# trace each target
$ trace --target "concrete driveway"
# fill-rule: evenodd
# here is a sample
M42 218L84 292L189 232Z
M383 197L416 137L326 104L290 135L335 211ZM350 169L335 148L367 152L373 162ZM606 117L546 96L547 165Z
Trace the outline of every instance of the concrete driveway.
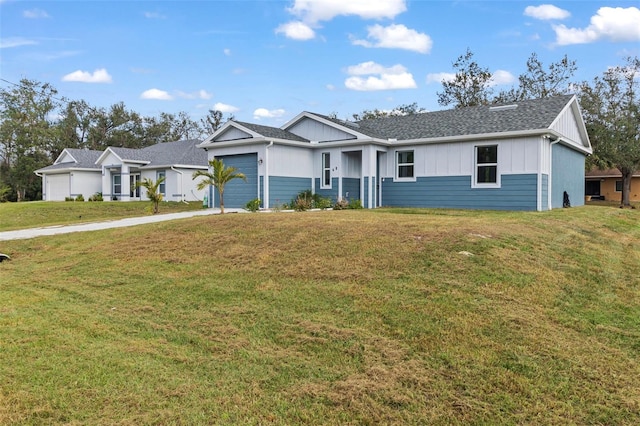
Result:
M27 239L42 236L46 236L78 232L84 232L115 228L127 227L171 220L216 214L221 213L218 208L202 210L138 217L120 219L108 221L66 225L51 226L10 231L0 232L0 241ZM234 209L226 208L224 213L246 212L242 209Z

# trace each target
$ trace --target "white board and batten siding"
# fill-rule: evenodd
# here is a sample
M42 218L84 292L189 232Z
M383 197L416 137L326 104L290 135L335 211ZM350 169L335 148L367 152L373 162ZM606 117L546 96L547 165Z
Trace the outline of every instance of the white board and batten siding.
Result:
M543 167L543 173L548 173L549 167L549 147L541 149L542 137L529 137L527 138L490 140L478 142L458 142L411 146L393 147L388 150L393 155L388 155L384 171L387 177L393 177L395 170L395 151L414 150L414 172L416 177L470 176L474 174L475 158L475 147L479 145L498 145L498 165L500 174L526 174L537 173L540 163Z
M583 143L583 136L572 108L566 108L557 118L551 126L551 129L563 135L565 139L581 144Z
M320 122L308 118L304 118L285 130L311 141L316 141L320 142L346 140L356 139L356 136Z
M214 142L230 141L231 140L247 139L253 136L235 127L231 126L225 132L217 136Z

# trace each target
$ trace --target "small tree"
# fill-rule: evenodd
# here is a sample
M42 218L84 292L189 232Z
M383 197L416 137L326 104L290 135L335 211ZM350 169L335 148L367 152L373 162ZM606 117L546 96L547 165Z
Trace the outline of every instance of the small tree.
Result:
M469 48L466 53L460 56L452 65L457 71L453 80L442 82L443 92L437 92L438 100L439 105L444 106L452 105L456 108L484 105L489 104L492 97L493 91L491 87L491 81L493 74L486 68L480 67L473 59L473 54Z
M224 189L226 184L233 179L243 179L246 183L246 177L243 173L239 172L237 168L233 167L226 167L221 159L214 159L209 161L210 171L199 170L193 173L192 179L195 179L199 177L205 177L197 185L197 190L202 190L209 186L213 186L218 190L220 198L220 204L221 214L224 214Z
M594 151L592 162L601 168L608 168L615 167L621 172L622 178L621 207L630 207L631 180L634 173L640 169L640 78L640 59L628 57L625 65L613 67L605 71L601 77L596 77L591 84L584 82L581 86L580 100L585 118L585 122Z
M158 178L155 182L149 178L145 178L145 179L136 183L136 187L142 187L146 189L147 196L153 205L153 214L157 214L159 211L159 204L163 198L163 194L159 192L159 188L161 184L165 181L165 177L163 176Z

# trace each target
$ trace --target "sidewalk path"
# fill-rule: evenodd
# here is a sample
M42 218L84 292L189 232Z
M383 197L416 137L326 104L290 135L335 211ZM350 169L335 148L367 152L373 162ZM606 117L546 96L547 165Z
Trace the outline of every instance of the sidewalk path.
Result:
M46 236L69 233L93 231L114 228L129 227L144 224L155 223L165 221L206 215L219 214L220 210L215 208L201 210L148 216L119 219L101 222L96 222L68 225L60 225L1 232L0 233L0 241L4 241L22 239L27 239L42 236ZM243 212L243 209L232 209L226 208L225 213Z

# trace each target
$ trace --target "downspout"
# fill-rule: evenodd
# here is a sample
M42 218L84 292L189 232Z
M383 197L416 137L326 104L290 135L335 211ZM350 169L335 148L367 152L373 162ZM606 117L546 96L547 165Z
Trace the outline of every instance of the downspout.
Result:
M550 142L549 164L548 195L548 209L551 210L552 208L552 178L553 172L552 174L553 160L553 145L554 145L560 142L560 137L555 140L551 140L551 137L549 137Z
M176 167L172 166L171 165L171 170L181 175L180 179L181 185L180 184L181 194L181 201L184 203L189 204L185 201L184 196L184 192L183 183L184 173L174 168Z
M36 175L42 179L42 197L43 201L47 201L46 198L46 181L45 177L41 173L35 172L34 172Z
M269 149L273 146L274 142L270 141L268 145L265 147L264 164L264 171L263 175L264 183L264 195L263 206L266 210L270 208L269 201L270 196L269 195L269 157L268 153Z

